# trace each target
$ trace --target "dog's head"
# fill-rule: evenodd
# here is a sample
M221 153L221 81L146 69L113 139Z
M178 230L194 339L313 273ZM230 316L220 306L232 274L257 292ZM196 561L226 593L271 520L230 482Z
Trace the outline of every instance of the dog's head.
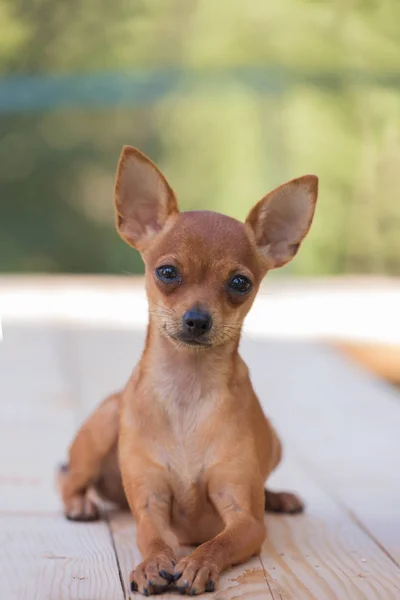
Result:
M174 193L162 174L150 160L134 148L124 147L117 171L115 194L118 231L123 239L141 252L146 268L146 282L151 320L157 324L161 332L176 344L187 348L204 349L238 341L243 321L253 302L261 281L268 270L284 265L294 257L312 222L317 197L318 181L316 176L308 175L288 182L268 194L253 207L244 224L230 217L207 211L179 212Z

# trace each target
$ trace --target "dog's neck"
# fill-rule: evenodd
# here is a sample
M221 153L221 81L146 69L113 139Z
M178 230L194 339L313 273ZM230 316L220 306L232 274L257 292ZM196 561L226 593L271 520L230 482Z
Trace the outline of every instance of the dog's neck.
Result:
M147 372L151 374L152 383L159 396L165 396L167 400L171 400L191 397L197 399L211 395L226 387L235 371L235 365L238 355L238 340L213 348L193 349L178 345L161 332L159 326L150 319L143 359Z

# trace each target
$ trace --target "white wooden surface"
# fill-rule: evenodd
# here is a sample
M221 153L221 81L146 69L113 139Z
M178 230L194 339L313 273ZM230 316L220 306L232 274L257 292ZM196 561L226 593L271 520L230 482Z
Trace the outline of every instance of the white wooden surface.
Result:
M288 450L282 468L273 476L272 485L298 491L308 503L306 515L293 517L267 516L268 536L261 556L224 574L218 590L209 596L219 600L245 598L282 600L369 599L383 600L400 599L400 485L398 469L400 462L400 402L399 393L369 376L328 347L300 342L274 342L245 340L242 349L251 369L253 380L267 413L273 418ZM67 445L76 427L103 395L123 383L140 353L144 332L86 328L67 325L8 324L6 320L0 356L0 600L103 600L121 599L126 595L128 571L141 559L135 544L135 525L129 515L112 515L108 521L89 525L64 522L53 483L55 465L64 458Z

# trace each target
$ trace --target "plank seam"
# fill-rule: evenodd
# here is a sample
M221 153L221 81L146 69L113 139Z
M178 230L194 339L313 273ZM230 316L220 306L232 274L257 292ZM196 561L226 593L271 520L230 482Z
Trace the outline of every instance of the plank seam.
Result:
M115 555L118 572L120 582L124 598L129 598L129 595L125 587L122 571L115 542L111 526L110 524L109 515L105 513L104 517L110 536L111 542Z
M259 559L263 570L265 580L272 599L273 600L277 600L273 592L269 582L268 579L268 574L265 567L263 563L262 557L263 556L259 555ZM279 592L280 598L279 600L283 600L281 595Z

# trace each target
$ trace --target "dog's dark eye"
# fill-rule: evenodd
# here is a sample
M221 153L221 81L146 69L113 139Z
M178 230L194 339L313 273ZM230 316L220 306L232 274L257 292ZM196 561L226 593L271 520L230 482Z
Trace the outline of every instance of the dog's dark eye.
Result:
M234 292L241 294L246 294L251 291L252 287L252 283L246 276L242 275L236 275L229 281L229 289Z
M173 266L169 265L164 265L156 269L156 273L158 278L163 281L168 283L170 282L174 282L179 281L180 278L178 270Z

